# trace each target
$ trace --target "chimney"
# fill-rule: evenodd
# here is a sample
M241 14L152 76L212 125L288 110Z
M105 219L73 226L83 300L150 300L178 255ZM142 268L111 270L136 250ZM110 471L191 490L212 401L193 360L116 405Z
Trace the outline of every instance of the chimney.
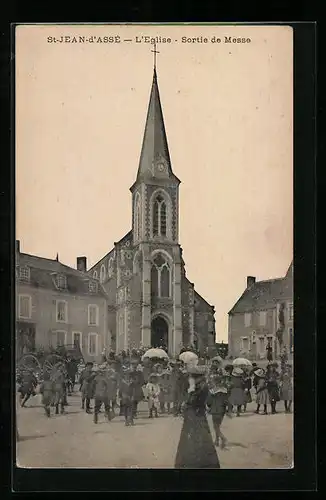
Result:
M80 257L77 257L77 270L78 270L82 272L86 272L87 268L87 258L84 256Z
M20 253L20 240L16 240L16 252L19 253Z
M252 276L247 276L247 288L248 288L252 287L255 283L256 282L256 278Z

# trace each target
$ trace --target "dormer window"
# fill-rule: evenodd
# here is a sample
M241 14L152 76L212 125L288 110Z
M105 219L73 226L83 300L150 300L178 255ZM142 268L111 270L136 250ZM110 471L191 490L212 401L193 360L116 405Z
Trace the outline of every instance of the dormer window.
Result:
M67 280L66 276L62 275L57 275L56 279L56 283L58 288L63 289L67 288Z
M30 279L30 268L25 266L26 267L19 267L19 279L22 281L29 281Z
M89 292L93 293L97 293L98 289L98 283L94 282L89 282Z

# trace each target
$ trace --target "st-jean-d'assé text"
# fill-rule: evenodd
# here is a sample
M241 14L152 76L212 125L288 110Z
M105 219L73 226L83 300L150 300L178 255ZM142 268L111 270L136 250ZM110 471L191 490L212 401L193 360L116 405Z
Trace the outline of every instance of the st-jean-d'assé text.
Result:
M92 43L96 44L107 43L111 44L127 42L142 43L155 44L153 43L163 44L167 44L180 42L186 44L194 44L223 43L227 44L230 43L236 43L247 44L251 43L251 38L245 37L237 37L227 36L219 37L215 36L207 37L200 36L194 37L190 37L184 36L179 39L175 39L167 37L163 37L159 36L153 37L141 35L133 38L124 38L119 35L103 36L75 36L65 35L60 37L48 36L47 39L47 43L70 43L74 44L83 43Z

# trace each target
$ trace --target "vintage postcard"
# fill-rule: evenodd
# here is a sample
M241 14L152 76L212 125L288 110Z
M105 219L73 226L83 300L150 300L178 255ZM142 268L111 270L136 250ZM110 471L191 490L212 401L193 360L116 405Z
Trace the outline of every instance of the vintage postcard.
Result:
M15 26L16 234L16 458L18 468L285 469L293 468L293 354L294 350L293 261L293 29L287 26L205 25L33 24Z

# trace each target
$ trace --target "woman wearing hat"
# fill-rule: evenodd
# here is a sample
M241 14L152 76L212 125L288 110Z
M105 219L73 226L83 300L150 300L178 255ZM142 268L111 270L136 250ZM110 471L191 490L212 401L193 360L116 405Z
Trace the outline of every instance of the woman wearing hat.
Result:
M236 405L237 411L236 415L239 417L240 415L242 405L244 405L245 401L245 386L243 376L244 378L244 371L239 367L234 367L232 371L231 378L231 387L229 399L229 403L232 408Z
M189 368L188 373L189 378L187 394L184 406L183 416L184 420L177 451L175 462L175 468L180 469L212 468L216 469L221 467L219 461L208 424L206 416L206 404L208 393L208 389L205 378L205 372L199 367L194 366Z
M267 405L269 402L269 396L267 387L266 376L264 370L260 368L260 369L256 370L254 374L257 378L256 398L257 408L255 412L255 413L259 414L260 406L263 405L264 407L264 414L267 415Z

